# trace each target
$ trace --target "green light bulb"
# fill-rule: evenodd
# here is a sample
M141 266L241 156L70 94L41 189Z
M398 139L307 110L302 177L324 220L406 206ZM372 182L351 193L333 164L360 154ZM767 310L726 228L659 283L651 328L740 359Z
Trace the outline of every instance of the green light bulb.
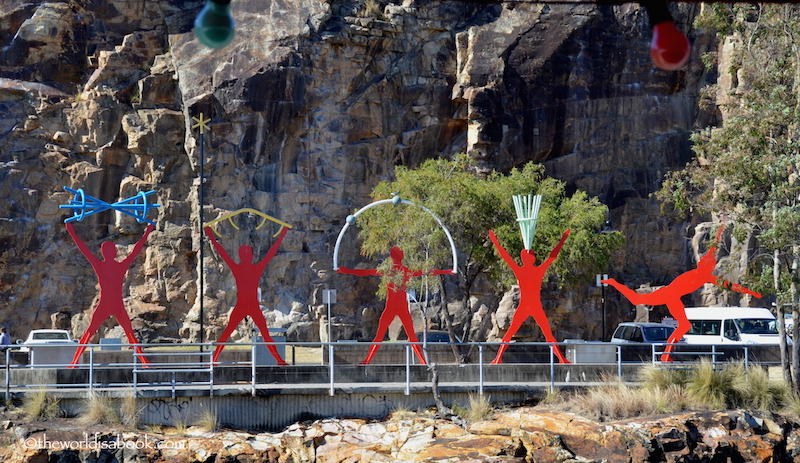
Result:
M207 0L206 4L196 18L194 24L194 31L199 41L210 48L219 49L224 47L232 41L235 31L233 18L230 13L230 0Z

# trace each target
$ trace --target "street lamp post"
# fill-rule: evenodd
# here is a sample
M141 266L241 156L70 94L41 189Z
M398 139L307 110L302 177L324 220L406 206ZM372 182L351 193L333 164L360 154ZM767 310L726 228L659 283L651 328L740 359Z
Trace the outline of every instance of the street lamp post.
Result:
M605 283L601 283L601 280L608 280L608 274L596 274L596 283L601 289L602 322L602 337L601 341L606 342L606 315L605 292L605 287L609 285ZM602 234L612 234L617 231L612 226L610 220L606 220L604 228L599 232Z
M602 318L602 326L601 330L602 334L601 341L606 341L606 316L605 293L605 287L609 285L607 283L603 283L600 281L608 279L608 274L596 274L596 285L601 288L601 296Z
M330 365L333 365L333 352L331 347L332 337L332 319L331 304L336 303L336 290L326 289L328 290L323 290L322 297L323 295L323 303L327 304L328 344L328 349L329 359Z
M199 287L199 320L200 330L199 334L200 350L203 351L204 333L204 237L203 228L204 218L204 132L210 129L209 125L210 119L205 119L202 111L198 117L192 118L195 123L191 128L199 128L199 185L198 189L199 217L199 256L200 264Z

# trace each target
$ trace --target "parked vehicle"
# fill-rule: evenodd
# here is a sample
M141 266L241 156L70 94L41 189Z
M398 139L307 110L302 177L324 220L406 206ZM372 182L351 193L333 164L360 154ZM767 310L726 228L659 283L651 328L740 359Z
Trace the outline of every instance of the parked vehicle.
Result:
M619 324L612 335L611 342L616 343L665 343L675 329L674 327L666 324L658 323L632 322L624 322Z
M686 314L692 326L689 332L683 337L688 344L707 344L711 345L724 344L778 345L780 340L776 318L769 309L763 308L737 307L694 307L686 309Z
M78 341L73 339L67 330L53 329L37 329L30 332L26 340L18 340L17 344L21 345L21 351L29 351L32 346L67 344L74 345Z

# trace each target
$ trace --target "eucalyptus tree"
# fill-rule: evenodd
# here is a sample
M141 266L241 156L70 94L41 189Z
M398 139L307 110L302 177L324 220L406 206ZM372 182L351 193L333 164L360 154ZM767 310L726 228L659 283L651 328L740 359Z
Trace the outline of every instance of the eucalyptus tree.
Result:
M457 279L462 306L472 315L476 308L471 306L470 292L478 277L485 276L498 293L515 283L513 273L496 253L488 237L489 229L493 230L510 254L518 256L523 246L512 199L513 195L541 194L542 198L532 249L540 260L546 258L567 227L572 231L557 260L550 268L552 278L558 285L583 284L592 280L596 273L607 266L611 251L623 243L623 236L618 232L607 234L597 233L605 224L607 209L599 200L580 191L567 195L564 182L545 176L542 165L530 163L506 173L495 172L483 176L471 167L469 156L461 155L452 160L440 159L427 160L417 169L396 167L395 180L382 182L373 189L372 195L375 200L388 199L394 194L421 207L406 205L370 209L359 216L362 253L373 258L385 256L390 247L397 246L404 250L407 267L424 270L452 268L451 248L445 232L434 217L438 217L450 232L458 254L458 276L439 276L444 308L448 298L443 278ZM484 327L471 327L473 316L464 317L466 321L459 333L455 333L451 317L445 309L441 313L450 334L468 342L470 333L484 334ZM469 357L469 348L459 352L463 363ZM387 271L391 265L388 258L382 265ZM417 279L418 286L425 279Z
M723 121L719 127L710 127L697 131L692 137L696 158L682 170L669 173L658 196L684 211L692 209L708 213L723 213L735 224L734 233L742 240L755 239L758 248L766 250L769 259L752 259L749 286L757 290L776 294L780 332L784 343L782 354L785 378L797 388L800 377L800 344L794 343L793 368L789 368L785 342L782 308L785 302L791 304L794 318L798 320L798 270L800 266L800 135L800 73L798 46L800 30L800 6L789 4L714 4L705 8L699 26L714 28L727 45L729 68L720 70L730 77L730 88L710 87L702 104L719 110ZM705 58L712 68L716 63L713 55ZM793 328L794 339L798 341L798 323Z

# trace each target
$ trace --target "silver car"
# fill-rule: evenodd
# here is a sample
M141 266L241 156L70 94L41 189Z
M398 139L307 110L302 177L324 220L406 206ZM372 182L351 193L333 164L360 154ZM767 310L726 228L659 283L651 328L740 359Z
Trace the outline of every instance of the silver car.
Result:
M675 328L670 325L659 323L631 322L624 322L619 324L612 336L611 341L613 343L665 343L671 334L674 332Z

